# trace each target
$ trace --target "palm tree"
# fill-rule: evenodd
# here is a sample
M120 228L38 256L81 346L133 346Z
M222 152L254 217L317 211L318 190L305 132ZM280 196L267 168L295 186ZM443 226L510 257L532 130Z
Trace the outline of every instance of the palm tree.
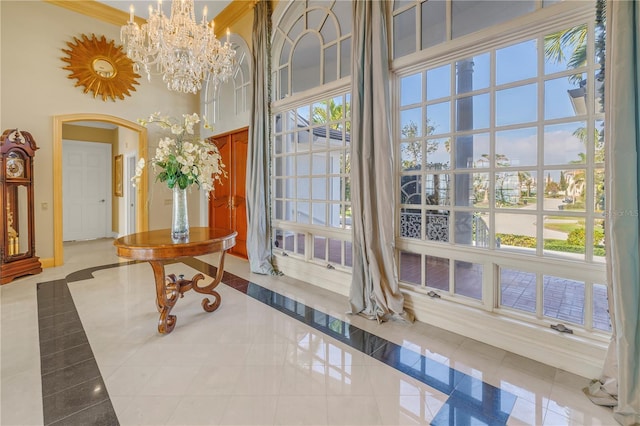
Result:
M587 38L588 30L586 24L574 27L544 36L544 44L545 58L549 61L553 61L557 63L567 61L567 69L575 69L584 66L587 62ZM569 81L579 85L582 79L582 74L576 74L569 77ZM564 52L568 49L572 49L570 56L567 60Z
M526 178L525 184L527 188L527 197L531 198L531 189L535 181L533 177L530 176Z
M572 203L575 204L578 197L582 198L584 195L586 180L585 174L583 170L576 170L571 176L568 183L567 193L570 193L572 197Z
M341 120L349 115L350 111L350 103L342 104L336 104L333 98L328 101L324 101L320 102L320 105L314 107L312 117L312 123L314 124L331 123L329 127L333 129L339 129L341 124ZM346 131L350 132L350 122L346 121Z
M531 188L533 181L532 176L531 178L531 173L527 171L519 171L518 174L519 188L521 189L523 185L527 187L527 197L531 197Z
M585 164L586 162L586 154L582 152L581 151L578 155L579 159L570 161L569 163L572 164Z
M343 120L350 116L350 102L338 104L332 99L329 100L321 102L313 107L311 119L312 124L318 124L329 123L329 128L333 129L340 130L342 125ZM340 165L346 175L350 175L350 156L348 152L343 152L340 156ZM341 186L343 183L345 190L345 200L351 200L350 191L350 179L341 179ZM348 136L350 132L351 124L349 120L345 120L345 130ZM348 217L351 215L349 206L348 205L345 213Z
M545 36L544 40L545 58L549 61L561 62L567 60L567 69L575 69L587 64L587 37L588 31L586 25L581 25ZM596 53L602 68L596 77L601 81L604 77L604 49L605 25L606 17L604 0L597 0L597 6L598 20L597 24ZM575 203L576 193L581 195L584 190L585 182L584 172L580 171L574 176L569 188L574 194L573 199ZM604 145L599 131L595 129L594 140L596 144L594 155L594 159L597 163L604 162ZM603 172L596 172L596 201L604 198ZM587 128L581 127L572 134L579 138L586 147L587 141ZM575 84L582 84L582 74L575 74L569 77L569 81ZM586 164L586 157L585 153L578 153L579 159L570 162L575 164L579 163ZM565 53L567 49L571 51L570 58L566 58ZM600 93L601 98L605 95Z
M604 162L605 154L604 144L599 130L596 127L594 130L594 137L595 145L594 160L596 163L600 163ZM588 135L586 127L580 127L573 132L573 136L577 137L586 147ZM586 158L584 153L579 153L580 161L572 161L572 163L586 163Z

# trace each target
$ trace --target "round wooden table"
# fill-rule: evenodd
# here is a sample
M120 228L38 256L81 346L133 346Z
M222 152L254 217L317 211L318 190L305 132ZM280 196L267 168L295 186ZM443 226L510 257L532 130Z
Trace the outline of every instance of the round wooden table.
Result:
M156 305L160 315L158 322L158 331L162 334L168 334L175 328L176 316L170 314L178 299L185 292L192 289L197 292L213 296L215 300L211 303L208 298L204 298L202 302L203 309L207 312L212 312L218 308L221 302L221 296L214 290L222 279L226 251L235 245L237 232L229 229L198 227L192 227L188 238L179 240L172 239L170 229L157 230L132 234L117 239L114 244L118 256L128 259L148 261L153 269L156 287ZM173 259L203 255L217 252L221 252L216 277L209 285L199 287L197 282L204 279L204 275L200 273L196 274L191 280L186 280L181 276L177 278L173 273L165 277L164 262Z

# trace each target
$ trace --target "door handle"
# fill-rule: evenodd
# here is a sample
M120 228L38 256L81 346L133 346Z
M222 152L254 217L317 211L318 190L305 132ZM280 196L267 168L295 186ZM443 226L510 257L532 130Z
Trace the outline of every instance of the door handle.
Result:
M100 200L101 203L104 203L105 201L105 199Z

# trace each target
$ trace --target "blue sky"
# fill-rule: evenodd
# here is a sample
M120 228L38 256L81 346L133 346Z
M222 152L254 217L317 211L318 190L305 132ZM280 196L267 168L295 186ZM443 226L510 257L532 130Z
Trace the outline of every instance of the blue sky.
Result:
M567 75L554 75L568 69L566 62L545 61L542 79L536 79L539 70L538 63L544 55L538 51L538 41L533 39L495 50L495 99L496 153L506 155L514 166L537 166L537 152L538 139L537 120L567 119L575 116L568 90L577 88L577 84L570 81ZM425 112L430 126L434 127L433 135L447 138L457 128L461 130L470 129L481 130L491 128L491 56L489 52L469 58L473 63L471 90L477 93L471 97L473 108L472 123L451 123L457 105L451 103L452 79L458 79L454 74L455 69L463 69L466 61L457 61L455 65L449 64L401 78L400 106L415 106L400 111L400 129L410 123L424 123L423 116ZM545 165L566 165L579 159L579 153L586 152L585 146L573 133L576 129L587 126L585 122L579 120L568 123L545 126L542 140ZM474 157L478 157L488 150L488 133L475 135ZM468 91L461 87L454 87L455 93L462 94ZM518 126L517 129L499 130L503 126ZM419 127L417 137L422 137L425 130ZM542 96L542 118L539 111L540 96ZM565 59L571 57L571 52L564 51ZM455 102L466 102L463 97Z

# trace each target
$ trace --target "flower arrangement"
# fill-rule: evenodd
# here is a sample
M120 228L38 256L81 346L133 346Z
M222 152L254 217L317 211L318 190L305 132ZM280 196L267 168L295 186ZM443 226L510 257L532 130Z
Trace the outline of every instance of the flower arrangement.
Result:
M155 155L150 161L156 175L156 180L167 183L168 188L173 189L176 185L181 189L185 189L194 184L205 191L208 197L215 181L226 175L219 151L215 145L209 144L194 135L194 126L201 121L197 114L183 114L182 120L163 116L158 113L153 113L146 119L138 119L139 123L144 126L153 123L164 129L170 130L172 137L167 136L160 139ZM139 179L145 165L143 157L139 162L134 179L134 183ZM204 128L212 129L205 120Z

